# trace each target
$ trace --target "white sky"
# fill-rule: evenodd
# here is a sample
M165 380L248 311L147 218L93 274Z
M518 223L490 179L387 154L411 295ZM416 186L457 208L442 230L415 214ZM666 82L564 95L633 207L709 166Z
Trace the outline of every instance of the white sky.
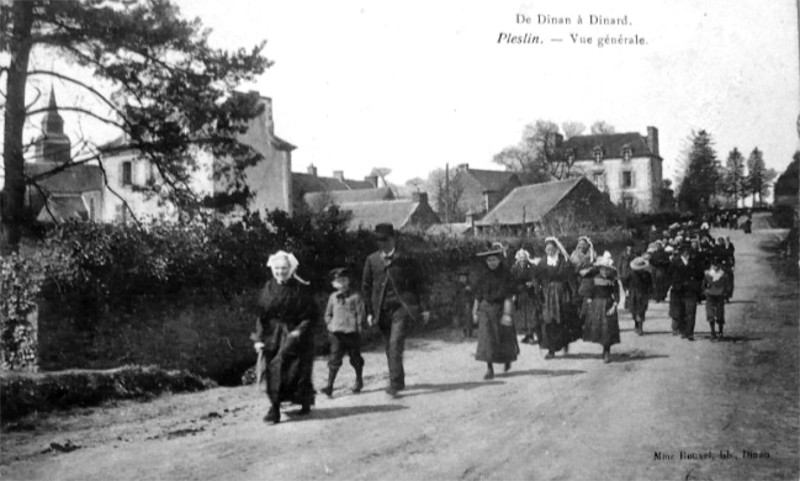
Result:
M615 126L618 132L635 131L645 134L648 124L658 127L666 177L673 177L686 139L692 130L707 129L714 139L722 162L734 146L747 155L756 146L763 151L767 165L782 172L798 147L797 118L800 107L797 7L794 0L728 0L482 1L325 1L177 0L186 16L198 16L212 30L211 43L224 48L248 47L267 39L266 55L276 63L255 85L248 86L273 99L276 134L299 147L293 154L293 170L302 172L312 162L323 176L342 169L349 178L361 178L376 166L392 168L389 180L398 184L448 164L469 163L472 167L501 168L490 161L495 153L519 140L524 124L543 118L559 123L575 120L588 126L599 118ZM540 14L588 19L589 13L609 17L628 15L632 26L537 25L535 16ZM607 34L643 35L648 45L603 47L572 45L570 32L594 37ZM564 38L564 42L539 45L497 44L500 32ZM532 25L515 24L518 12L534 17ZM59 103L65 105L77 99L59 93Z

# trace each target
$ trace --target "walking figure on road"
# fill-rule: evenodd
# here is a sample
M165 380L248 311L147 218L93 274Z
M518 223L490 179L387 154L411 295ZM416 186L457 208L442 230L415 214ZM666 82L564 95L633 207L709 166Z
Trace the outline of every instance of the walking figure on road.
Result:
M264 422L276 423L280 422L280 404L285 401L301 405L300 415L308 414L314 401L314 391L312 383L312 372L314 356L313 324L317 318L318 312L307 282L299 278L295 273L299 263L293 254L281 250L269 257L268 264L273 276L262 289L258 302L260 314L256 322L255 332L250 336L259 355L257 378L266 380L266 391L271 405Z
M475 326L472 314L473 298L472 288L469 277L469 272L465 269L458 271L458 282L454 298L454 327L460 330L465 340L471 338L474 330Z
M717 258L713 258L710 269L705 272L703 283L703 290L706 296L706 317L710 327L711 337L712 341L717 340L718 336L715 330L715 324L719 329L719 338L723 338L723 332L725 321L725 306L730 280L727 273L722 268L722 262Z
M531 259L529 251L520 248L515 255L515 262L511 268L511 274L516 286L515 313L515 322L524 335L522 343L537 344L541 338L541 287L534 274L535 261Z
M483 267L477 276L474 291L475 296L473 314L478 326L478 339L476 359L487 363L487 369L484 379L494 379L494 363L504 364L504 371L508 371L519 353L519 348L513 318L513 298L516 290L514 281L507 266L504 264L505 250L501 244L495 243L490 250L477 254L485 262Z
M630 273L626 301L635 323L635 332L642 337L643 333L643 325L648 307L650 297L653 291L653 283L648 260L644 257L636 257L630 263Z
M674 336L680 334L682 338L694 341L694 335L695 321L697 304L701 293L701 284L703 276L703 270L697 264L691 253L691 245L685 243L681 246L679 255L670 263L670 273L671 283L669 312L672 319L672 331Z
M367 321L370 326L377 325L384 341L389 371L390 383L385 392L395 398L400 390L405 389L405 374L403 364L403 358L405 339L412 322L420 320L424 323L428 323L429 313L422 305L424 300L419 266L410 256L403 252L396 243L395 232L392 224L382 223L375 226L375 237L379 249L366 258L362 279L362 294L369 296L366 305Z
M556 351L563 349L567 350L569 343L579 338L580 327L574 305L574 271L566 250L556 237L548 237L545 241L545 249L546 257L535 267L535 275L540 280L543 291L542 320L542 338L540 342L540 348L547 350L546 360L553 359Z
M329 298L325 314L325 320L329 334L330 346L330 358L328 364L329 371L327 385L320 391L329 397L333 395L334 385L337 374L343 363L343 358L347 353L351 366L355 369L356 379L351 392L358 393L363 389L363 374L364 360L361 354L361 338L360 334L366 321L366 312L363 300L359 292L351 289L351 273L345 268L338 268L331 271L332 284L335 290Z
M617 276L617 271L610 253L606 251L603 256L599 257L594 265L599 269L598 273L591 279L592 283L587 289L585 302L586 310L583 328L583 341L596 343L603 346L602 358L604 363L610 363L610 349L612 345L620 343L620 333L617 310L619 299L619 282Z

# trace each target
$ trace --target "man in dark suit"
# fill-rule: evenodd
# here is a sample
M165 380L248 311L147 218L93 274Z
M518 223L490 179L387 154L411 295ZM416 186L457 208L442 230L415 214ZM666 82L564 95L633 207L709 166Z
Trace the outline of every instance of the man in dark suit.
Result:
M671 289L669 313L672 318L672 328L674 336L680 333L682 338L693 341L697 303L700 297L703 274L703 270L692 253L691 245L685 243L680 250L680 254L670 264Z
M370 326L377 325L382 335L385 345L390 378L390 384L386 391L392 396L396 396L399 391L405 388L403 363L404 341L411 322L420 318L426 324L430 315L426 309L422 308L423 300L419 266L412 258L399 250L396 244L394 228L391 224L378 224L375 228L375 235L379 249L366 258L362 279L362 293L366 299L367 322Z

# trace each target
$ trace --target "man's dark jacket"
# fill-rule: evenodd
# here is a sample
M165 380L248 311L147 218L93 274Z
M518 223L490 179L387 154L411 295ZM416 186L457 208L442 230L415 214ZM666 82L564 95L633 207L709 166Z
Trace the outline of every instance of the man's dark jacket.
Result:
M366 298L366 312L373 315L375 323L380 322L381 306L385 297L390 289L396 288L402 308L408 310L407 315L414 319L418 319L422 297L422 286L419 267L416 262L398 249L387 264L379 250L368 256L366 260L362 277L362 293Z
M689 257L689 263L685 265L681 257L677 255L672 261L670 265L670 271L671 285L673 294L682 297L694 297L699 298L701 291L701 286L704 275L703 269L696 258Z

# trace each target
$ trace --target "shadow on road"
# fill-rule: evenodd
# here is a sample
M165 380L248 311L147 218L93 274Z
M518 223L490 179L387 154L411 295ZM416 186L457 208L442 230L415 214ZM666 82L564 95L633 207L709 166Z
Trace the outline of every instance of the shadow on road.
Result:
M400 398L403 398L449 391L460 390L469 390L482 387L500 385L504 383L498 381L483 381L479 382L444 383L438 384L427 383L408 385L406 390L401 392Z
M299 410L290 411L285 413L291 417L292 422L319 419L331 419L365 414L396 411L406 409L406 406L394 404L383 404L381 405L372 405L344 407L312 408L311 412L307 415L299 415Z
M667 358L670 356L659 354L650 354L636 350L638 351L626 352L612 352L611 357L612 362L619 363L648 360L651 359ZM564 357L566 359L576 359L580 360L583 359L602 360L602 354L600 353L595 354L591 353L579 353L575 354L569 354Z
M582 370L554 370L532 369L521 371L513 371L506 373L498 374L498 377L505 378L505 377L528 376L550 376L555 377L582 374L586 372Z

